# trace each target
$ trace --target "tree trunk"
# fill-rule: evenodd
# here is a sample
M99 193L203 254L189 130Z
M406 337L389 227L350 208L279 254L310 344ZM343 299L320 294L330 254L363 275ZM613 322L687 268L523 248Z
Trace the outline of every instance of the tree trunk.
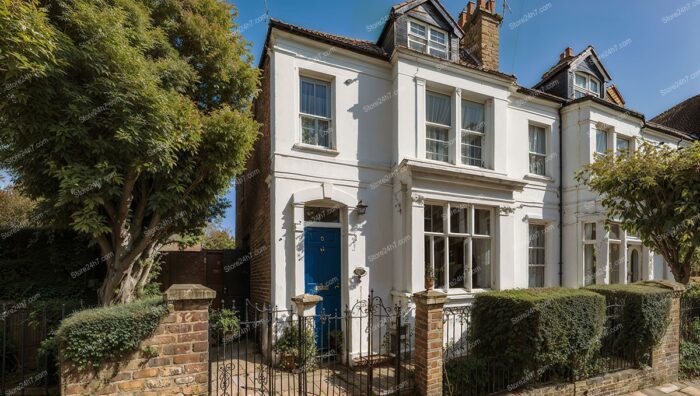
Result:
M145 286L144 275L149 273L153 262L142 255L133 262L129 263L121 262L115 259L109 263L104 281L98 292L99 303L104 306L116 304L120 304L132 302L136 298L139 287ZM125 270L118 270L125 267Z

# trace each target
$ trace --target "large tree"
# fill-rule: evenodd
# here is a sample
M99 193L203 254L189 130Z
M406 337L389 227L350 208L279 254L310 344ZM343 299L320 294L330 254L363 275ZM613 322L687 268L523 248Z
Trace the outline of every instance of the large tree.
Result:
M619 219L623 229L639 233L642 242L664 257L670 268L676 281L686 284L690 280L691 269L700 252L700 142L696 142L688 147L678 149L645 143L634 153L622 155L613 153L602 156L578 173L578 180L602 195L602 203L611 219Z
M210 219L221 215L228 204L223 195L236 175L242 171L259 129L251 114L251 102L258 89L258 72L251 64L249 45L236 29L234 8L222 0L50 0L39 2L28 0L1 0L0 5L0 109L0 164L8 168L22 193L41 202L42 216L56 225L66 225L91 237L99 246L108 271L98 295L103 304L128 302L138 295L149 278L153 253L174 234L185 235L200 232Z

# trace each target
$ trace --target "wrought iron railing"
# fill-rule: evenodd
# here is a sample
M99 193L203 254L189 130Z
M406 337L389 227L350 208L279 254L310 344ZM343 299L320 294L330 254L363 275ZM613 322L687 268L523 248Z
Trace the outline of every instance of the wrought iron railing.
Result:
M210 394L216 395L260 394L267 395L370 395L413 394L413 329L411 313L399 306L386 306L381 299L371 293L366 300L361 300L339 312L318 312L311 316L299 316L293 311L257 306L247 301L239 306L222 302L222 307L236 310L241 319L239 332L227 334L221 331L210 332Z

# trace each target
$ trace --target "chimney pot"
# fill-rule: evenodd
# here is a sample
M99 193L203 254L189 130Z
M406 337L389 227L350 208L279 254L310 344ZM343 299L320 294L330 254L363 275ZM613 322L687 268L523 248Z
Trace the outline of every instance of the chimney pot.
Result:
M567 58L569 57L573 57L573 49L571 47L567 47L565 51L566 56Z
M479 8L484 9L482 8L486 8L486 0L479 0Z
M475 6L476 6L474 2L470 1L467 5L467 14L469 15L473 15L475 11Z
M495 0L489 0L488 3L488 8L491 13L494 13L495 11Z

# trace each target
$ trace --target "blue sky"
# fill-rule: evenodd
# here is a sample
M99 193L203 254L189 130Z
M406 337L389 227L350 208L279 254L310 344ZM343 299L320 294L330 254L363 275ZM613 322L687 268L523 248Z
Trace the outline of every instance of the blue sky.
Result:
M700 92L700 0L589 0L585 1L543 0L508 0L511 11L506 14L500 30L500 63L502 71L516 75L521 85L532 86L546 70L556 62L563 49L570 45L577 54L590 44L595 47L630 108L642 112L650 118L679 102ZM391 6L401 0L267 0L269 15L276 19L314 29L361 39L377 40L382 28L371 28L387 15ZM245 38L251 42L251 49L257 61L262 50L267 30L265 0L233 0L239 11L238 23ZM445 7L455 17L466 4L467 0L442 0ZM231 229L235 228L235 207L227 211L224 226ZM232 189L227 196L233 203L235 193ZM502 10L502 0L497 0L497 10Z

